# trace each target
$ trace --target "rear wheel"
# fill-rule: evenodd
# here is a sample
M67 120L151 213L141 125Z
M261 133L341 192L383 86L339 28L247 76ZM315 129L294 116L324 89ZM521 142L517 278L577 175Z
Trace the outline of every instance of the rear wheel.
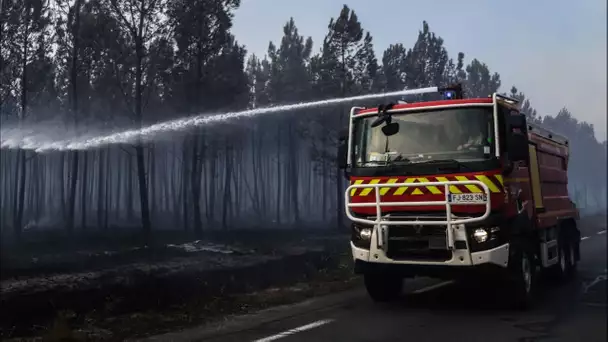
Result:
M403 286L403 278L395 275L369 272L364 274L364 281L367 292L372 299L377 302L388 302L398 298L401 295Z
M567 247L566 262L567 266L566 273L569 278L571 278L575 276L577 269L576 251L578 242L574 239L570 239Z
M559 282L567 282L574 274L577 266L576 255L576 242L573 236L567 232L561 234L560 238L558 240L558 263L550 269L551 275L553 278Z
M558 263L556 266L555 274L561 279L563 279L566 277L568 269L568 263L567 259L569 258L569 243L565 238L561 238L563 239L558 240Z

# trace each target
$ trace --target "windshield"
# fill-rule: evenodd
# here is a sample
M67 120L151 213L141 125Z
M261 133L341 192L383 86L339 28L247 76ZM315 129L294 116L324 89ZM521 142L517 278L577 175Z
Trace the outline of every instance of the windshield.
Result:
M354 126L354 166L370 166L386 164L390 162L401 163L411 163L444 160L454 160L462 162L489 159L494 155L493 132L493 119L491 107L472 107L470 108L457 108L432 111L398 114L392 116L392 122L399 123L399 133L388 137L381 131L384 124L372 129L371 124L377 117L371 116L355 119Z

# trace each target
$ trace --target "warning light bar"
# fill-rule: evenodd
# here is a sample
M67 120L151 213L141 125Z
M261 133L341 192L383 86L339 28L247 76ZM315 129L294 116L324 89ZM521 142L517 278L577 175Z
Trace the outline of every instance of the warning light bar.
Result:
M439 87L438 90L442 95L444 99L448 100L457 99L462 99L463 97L462 85L460 83L456 83L445 87Z

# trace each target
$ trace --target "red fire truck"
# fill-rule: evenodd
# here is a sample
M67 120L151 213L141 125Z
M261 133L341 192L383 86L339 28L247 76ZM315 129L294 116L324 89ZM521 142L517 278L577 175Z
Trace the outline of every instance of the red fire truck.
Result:
M566 138L528 122L517 100L496 93L486 98L463 98L460 84L442 88L436 87L408 90L405 95L433 93L441 94L441 100L412 103L390 104L373 108L352 107L348 130L341 135L338 155L339 163L350 183L345 192L345 211L352 223L351 248L357 274L362 274L368 294L374 301L388 301L401 294L404 278L422 276L450 279L480 277L506 289L513 303L522 308L528 307L534 297L538 276L546 273L565 281L574 274L579 257L580 232L577 226L578 211L569 197L567 175L569 144Z

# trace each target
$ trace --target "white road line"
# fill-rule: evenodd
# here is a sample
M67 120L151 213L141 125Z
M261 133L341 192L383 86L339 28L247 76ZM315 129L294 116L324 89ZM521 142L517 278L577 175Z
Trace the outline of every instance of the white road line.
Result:
M313 322L309 324L301 326L297 328L292 329L270 336L260 339L253 341L254 342L268 342L277 340L294 334L312 329L333 322L333 319L324 319L326 320L321 320Z
M415 294L418 294L426 292L442 287L446 286L450 284L454 283L454 281L447 281L443 282L436 284L423 288L416 290L411 293Z
M592 287L599 283L607 280L607 276L605 275L599 275L591 282L587 283L583 283L583 293L587 293L591 287Z
M597 233L599 236L601 234L605 234L606 232L606 230L603 230Z
M587 236L583 237L582 236L581 240L585 240L590 238Z

